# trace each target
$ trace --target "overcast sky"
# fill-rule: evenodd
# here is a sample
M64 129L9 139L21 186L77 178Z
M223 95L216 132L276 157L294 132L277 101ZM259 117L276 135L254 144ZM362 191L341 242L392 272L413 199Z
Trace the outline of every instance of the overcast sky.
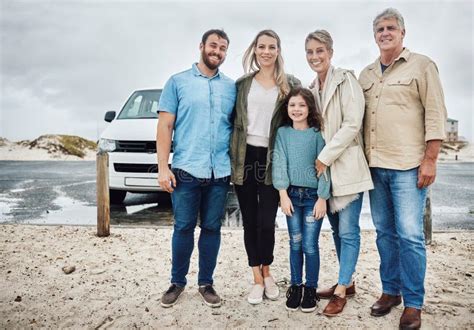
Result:
M15 141L35 138L42 134L73 134L96 140L107 124L102 120L106 111L119 110L133 90L145 88L161 88L170 75L188 68L199 59L199 43L203 32L211 28L223 28L230 36L230 46L226 60L220 69L234 80L243 74L241 62L243 53L259 30L271 28L280 35L287 72L294 74L307 84L315 77L305 60L304 39L309 32L321 28L330 31L334 40L333 65L354 70L358 76L364 67L375 60L379 53L372 34L372 21L376 14L390 6L399 9L404 17L407 30L404 45L412 51L428 55L437 63L444 89L449 118L459 119L459 133L474 142L473 125L473 6L472 1L255 1L80 1L16 1L0 0L0 89L0 136Z

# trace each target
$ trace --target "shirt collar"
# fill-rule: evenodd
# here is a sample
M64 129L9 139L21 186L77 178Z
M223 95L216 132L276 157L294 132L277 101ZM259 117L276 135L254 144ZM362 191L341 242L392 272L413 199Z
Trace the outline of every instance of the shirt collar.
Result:
M208 79L212 79L222 76L218 68L214 76L210 77L209 77L201 73L197 66L198 63L194 63L192 66L192 71L195 76L200 76L204 77Z
M411 53L408 48L406 48L404 47L401 53L395 58L394 63L400 60L401 59L405 59L403 60L408 61L410 57ZM369 69L373 70L381 67L380 56L379 56Z
M410 52L407 48L404 47L402 51L399 55L394 61L395 62L403 58L406 61L408 61L409 58L411 53Z

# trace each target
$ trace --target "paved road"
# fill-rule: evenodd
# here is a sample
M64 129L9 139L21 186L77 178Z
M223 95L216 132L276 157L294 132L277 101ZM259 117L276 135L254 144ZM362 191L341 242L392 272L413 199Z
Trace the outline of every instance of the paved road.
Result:
M0 161L0 222L46 224L77 224L92 225L96 224L95 162L47 161ZM464 229L474 230L474 163L444 163L438 165L438 179L432 190L433 216L433 226L435 230ZM172 225L171 207L168 199L159 194L128 194L123 206L111 208L111 224L116 225L126 224L147 225ZM224 221L224 226L241 226L241 220L235 195L230 193ZM361 220L361 228L372 229L367 194L364 198ZM286 226L284 217L280 212L277 218L277 226L281 228ZM326 220L322 228L329 228Z

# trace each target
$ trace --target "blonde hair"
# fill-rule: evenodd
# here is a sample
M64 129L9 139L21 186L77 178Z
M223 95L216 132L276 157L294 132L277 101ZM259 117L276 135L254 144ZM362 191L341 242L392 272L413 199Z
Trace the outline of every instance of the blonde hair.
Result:
M307 37L306 36L305 44L306 44L312 39L313 39L325 45L327 49L329 52L333 52L333 40L329 32L325 30L316 30L316 31L309 33Z
M288 82L287 77L284 71L284 62L283 58L281 54L281 44L279 36L272 30L261 30L256 36L245 52L243 58L242 62L245 73L258 72L261 68L256 57L255 50L259 38L264 35L272 38L276 39L279 52L277 58L275 65L274 76L275 81L279 89L279 98L283 98L289 93L290 89Z

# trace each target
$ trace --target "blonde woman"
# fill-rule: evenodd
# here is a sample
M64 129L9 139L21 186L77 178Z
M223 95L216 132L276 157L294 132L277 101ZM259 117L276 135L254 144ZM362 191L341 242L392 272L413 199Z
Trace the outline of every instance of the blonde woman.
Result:
M248 303L253 304L259 304L262 300L264 295L268 298L273 300L278 298L279 290L270 272L270 266L273 261L275 219L279 201L279 192L272 186L271 155L274 145L276 131L280 125L282 119L283 103L284 98L292 87L300 84L299 80L290 75L285 74L283 59L281 53L281 44L279 36L273 30L264 30L259 32L247 49L243 58L243 66L246 74L236 82L238 92L235 111L234 126L231 143L231 154L232 178L242 214L244 231L244 243L254 280L254 284L248 296Z
M322 313L327 316L335 316L342 312L346 302L346 297L355 294L355 285L352 279L358 258L360 246L360 233L359 220L362 204L363 192L374 188L364 154L361 130L365 104L362 90L352 71L332 67L331 62L333 54L333 41L331 36L326 30L318 30L308 35L305 42L306 58L310 67L317 75L314 84L313 94L322 112L324 123L323 135L326 145L317 158L316 166L319 177L330 165L332 196L329 201L329 209L328 216L332 229L339 265L339 276L337 284L326 290L318 291L319 296L330 300Z

